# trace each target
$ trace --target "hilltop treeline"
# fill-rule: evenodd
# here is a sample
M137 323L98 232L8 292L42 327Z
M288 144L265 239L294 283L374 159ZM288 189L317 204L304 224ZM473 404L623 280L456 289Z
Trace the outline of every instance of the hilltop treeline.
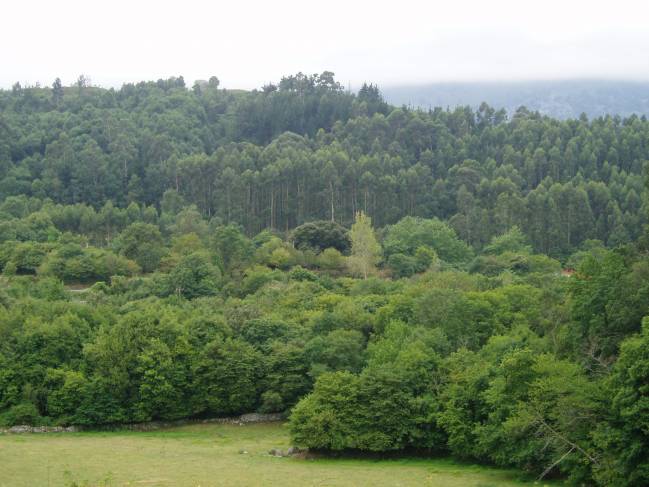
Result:
M241 224L249 236L267 228L287 231L309 220L330 219L349 226L357 210L366 211L380 228L405 216L447 219L460 236L478 250L494 236L518 224L537 251L564 258L589 239L597 239L613 246L637 239L644 221L642 172L647 156L649 124L644 118L611 117L558 121L521 108L511 117L484 104L476 111L468 109L417 111L387 106L375 85L365 85L356 95L345 91L329 72L317 76L295 75L251 93L221 89L217 78L186 87L182 78L127 85L115 91L86 86L83 77L75 87L21 88L0 92L0 197L25 195L64 204L85 204L98 211L109 202L121 208L135 202L160 209L166 191L174 191L188 204L194 204L205 217Z
M101 90L80 79L75 87L22 88L0 93L0 194L0 424L108 424L230 415L254 411L288 413L293 443L311 448L340 451L420 451L523 469L538 478L559 477L579 485L642 486L648 484L649 280L643 174L647 121L637 118L557 121L520 109L512 119L491 109L419 112L386 106L377 88L368 84L357 94L346 93L327 72L317 76L298 75L250 93L222 90L215 78L187 90L181 78Z

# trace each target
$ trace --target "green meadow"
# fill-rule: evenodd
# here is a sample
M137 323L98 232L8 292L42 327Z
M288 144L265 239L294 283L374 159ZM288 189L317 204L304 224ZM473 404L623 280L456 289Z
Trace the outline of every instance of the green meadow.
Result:
M272 448L286 449L289 445L287 428L282 423L247 425L192 425L151 432L133 432L129 431L10 435L0 436L0 487L65 486L270 486L375 486L503 487L535 484L523 480L518 472L459 463L446 459L403 458L397 459L319 458L274 457L267 453Z

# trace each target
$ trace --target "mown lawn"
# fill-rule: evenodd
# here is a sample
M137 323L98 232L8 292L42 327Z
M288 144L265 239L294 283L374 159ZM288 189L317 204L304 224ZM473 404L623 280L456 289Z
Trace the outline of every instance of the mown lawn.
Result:
M0 436L0 487L45 486L237 486L399 486L484 487L535 485L521 481L519 473L473 465L460 464L447 459L316 459L312 460L270 456L267 451L272 448L286 449L289 445L286 427L280 423L238 426L234 425L193 425L152 432L97 432Z

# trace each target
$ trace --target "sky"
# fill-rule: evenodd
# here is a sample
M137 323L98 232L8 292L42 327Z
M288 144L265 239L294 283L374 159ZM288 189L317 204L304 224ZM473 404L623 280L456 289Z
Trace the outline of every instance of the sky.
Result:
M59 76L65 85L72 84L81 73L89 77L94 85L119 87L124 83L183 75L187 83L215 75L226 88L253 89L292 73L334 71L339 82L355 88L365 81L385 86L444 81L483 81L586 78L649 80L649 3L645 0L445 0L392 0L260 1L134 0L33 0L5 2L0 10L0 87L9 88L13 83L49 85Z

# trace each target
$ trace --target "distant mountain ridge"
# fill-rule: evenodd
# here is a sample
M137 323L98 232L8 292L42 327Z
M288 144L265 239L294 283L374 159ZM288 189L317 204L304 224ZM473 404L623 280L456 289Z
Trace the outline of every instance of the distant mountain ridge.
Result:
M642 115L649 115L649 81L622 81L576 79L556 81L479 82L443 82L415 85L390 86L380 88L386 101L396 106L405 105L426 109L439 106L445 108L467 105L478 107L483 101L496 108L505 108L511 115L518 107L523 106L546 115L562 119L577 118L584 112L589 118L610 114L625 117L633 114Z

